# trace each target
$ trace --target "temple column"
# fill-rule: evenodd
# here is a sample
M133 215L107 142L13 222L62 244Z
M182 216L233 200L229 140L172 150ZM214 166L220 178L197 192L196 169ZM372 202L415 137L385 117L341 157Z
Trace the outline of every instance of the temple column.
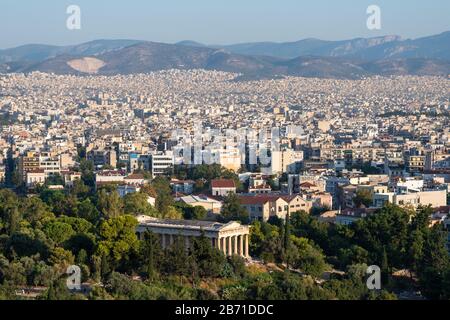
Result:
M220 240L222 240L222 245L221 243L222 249L222 250L225 256L227 255L227 246L226 237L224 237Z
M171 233L169 236L169 241L171 247L174 243L174 237Z
M166 241L166 235L164 234L159 235L161 236L161 242L163 249L166 249L167 248Z
M236 255L238 255L238 236L234 236L233 238L234 242L233 240L234 246L234 250L233 254Z
M227 247L228 256L232 256L233 253L231 252L233 251L232 246L232 237L230 236L226 239L228 239L228 249Z
M249 235L244 235L244 257L247 258L249 257Z
M244 244L243 241L244 243L243 239L243 235L240 235L239 238L239 254L240 256L244 256L243 247Z
M183 237L185 238L185 244L186 250L189 250L190 246L190 237L188 236Z

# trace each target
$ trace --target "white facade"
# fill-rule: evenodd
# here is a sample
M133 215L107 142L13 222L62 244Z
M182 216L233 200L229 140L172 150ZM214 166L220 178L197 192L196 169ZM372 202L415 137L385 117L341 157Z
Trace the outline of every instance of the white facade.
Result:
M174 166L174 156L172 152L167 152L163 153L156 153L151 155L151 168L152 176L155 177L163 175Z

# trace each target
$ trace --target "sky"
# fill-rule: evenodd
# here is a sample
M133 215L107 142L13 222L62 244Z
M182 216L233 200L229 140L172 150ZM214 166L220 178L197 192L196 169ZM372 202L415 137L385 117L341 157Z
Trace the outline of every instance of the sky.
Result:
M396 34L410 39L450 31L450 0L444 0L283 0L110 0L0 0L0 48L8 48L31 43L62 45L75 44L98 39L131 39L173 43L184 40L192 40L208 44L227 44L247 42L270 41L282 42L299 40L312 37L327 40L341 40L359 37L371 37ZM81 10L81 30L67 30L66 23L68 16L66 10L69 5L78 5ZM366 25L368 16L366 10L369 5L378 5L381 9L381 30L369 30Z

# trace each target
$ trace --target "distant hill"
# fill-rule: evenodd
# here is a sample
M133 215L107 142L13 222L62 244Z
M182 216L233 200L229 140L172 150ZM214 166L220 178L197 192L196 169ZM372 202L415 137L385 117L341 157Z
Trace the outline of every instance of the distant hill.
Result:
M282 58L295 58L301 56L312 56L339 57L356 53L362 50L401 39L395 36L388 36L384 37L365 39L356 39L345 41L326 41L312 38L298 41L297 42L275 43L269 42L240 44L220 47L234 53L252 55L267 55Z
M96 40L78 45L68 46L57 46L33 44L26 45L10 49L0 50L0 63L4 63L24 61L31 62L40 62L57 56L66 54L75 55L98 55L109 51L123 48L141 42L134 40Z
M0 73L39 71L60 74L101 74L106 75L144 73L170 69L195 69L218 70L243 74L241 79L275 78L285 76L294 76L351 79L374 75L433 75L447 77L450 73L450 31L439 35L412 40L403 40L396 36L391 36L343 41L326 41L315 39L308 39L290 43L254 43L211 47L192 41L185 41L175 44L170 44L133 40L99 40L73 46L64 47L41 45L28 45L0 51Z
M207 45L194 41L188 40L184 40L186 41L181 41L175 44L178 45L186 46L197 47L207 47Z
M307 39L295 42L279 43L264 42L262 43L249 43L225 46L219 47L233 53L251 55L268 55L283 58L293 58L307 55L329 57L344 57L363 60L379 60L391 58L415 58L438 59L445 59L450 60L450 32L445 32L441 34L412 40L403 40L398 36L390 36L371 38L366 39L362 38L340 41L325 41L317 39Z
M198 69L217 70L240 73L254 73L263 72L266 68L269 72L274 66L269 58L256 57L231 54L222 50L218 50L204 47L196 47L150 42L143 42L118 50L112 51L94 56L105 63L105 66L100 69L99 73L104 75L123 74L145 73L155 71L171 69ZM69 65L71 61L77 59L78 55L62 55L26 67L21 70L15 70L22 72L40 71L59 74L79 74L79 71L72 69Z

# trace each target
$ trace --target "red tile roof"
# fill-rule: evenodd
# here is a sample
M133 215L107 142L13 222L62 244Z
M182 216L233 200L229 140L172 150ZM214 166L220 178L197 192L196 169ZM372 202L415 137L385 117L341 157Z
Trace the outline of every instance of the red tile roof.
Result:
M212 180L211 183L211 187L214 188L236 188L236 186L234 180L228 179L218 179L216 180Z
M124 179L129 180L140 180L144 179L144 175L142 174L132 174L128 176Z

